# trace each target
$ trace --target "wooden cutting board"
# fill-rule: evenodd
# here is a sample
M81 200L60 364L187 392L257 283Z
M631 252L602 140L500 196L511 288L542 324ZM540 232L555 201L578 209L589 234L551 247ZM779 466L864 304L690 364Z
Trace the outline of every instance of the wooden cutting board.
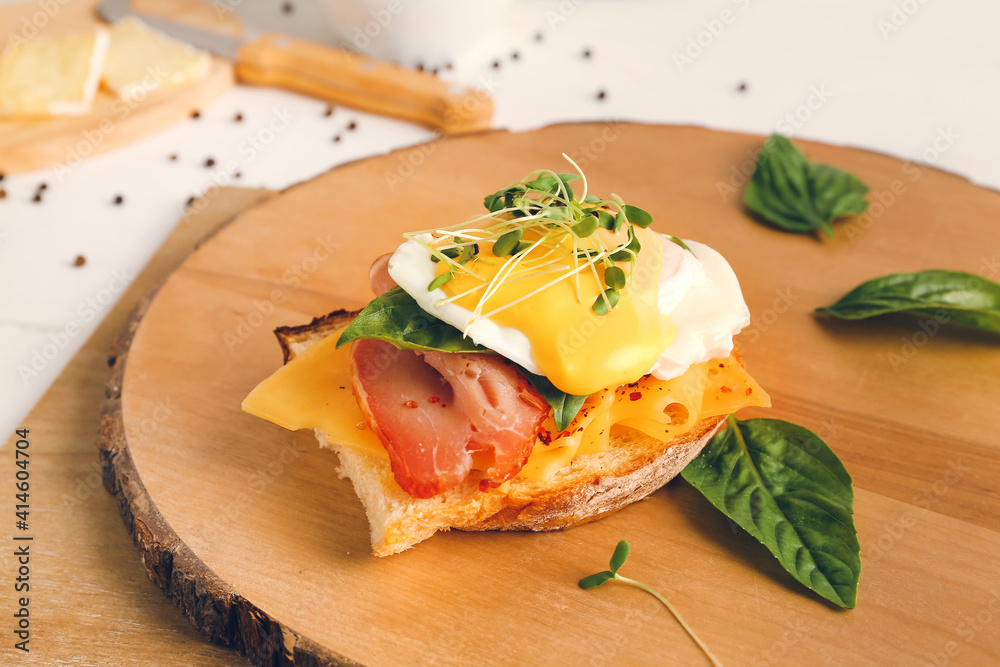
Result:
M220 58L213 58L209 74L205 79L190 86L151 94L144 99L125 102L103 87L98 91L91 113L77 117L26 119L13 120L0 116L0 173L10 174L52 166L75 167L82 159L121 146L150 135L190 116L193 111L203 109L231 88L233 81L232 64ZM100 23L95 9L101 0L74 0L70 2L24 3L0 7L0 33L8 36L7 43L16 36L20 40L30 40L38 36L54 36L87 30ZM233 36L241 34L242 26L233 11L219 11L216 6L197 0L137 0L132 3L135 10Z
M998 277L1000 196L947 173L862 150L798 141L810 157L849 169L873 188L870 215L841 225L832 241L785 234L751 221L740 208L741 180L763 138L691 127L598 123L557 126L520 134L495 132L450 139L340 166L245 213L202 245L135 313L116 346L101 427L106 486L115 493L150 576L204 634L265 664L704 664L706 660L657 601L635 589L612 585L584 592L577 579L604 568L617 540L630 540L633 554L624 572L664 593L724 664L986 664L1000 660L1000 444L995 437L1000 386L1000 351L995 337L922 323L904 316L851 324L819 320L810 313L870 277L897 271L948 267ZM726 254L740 278L754 321L740 340L749 369L773 397L774 409L745 412L784 418L814 429L839 454L855 481L857 524L864 557L858 608L847 612L830 606L795 583L762 546L734 527L684 482L677 479L647 499L601 521L558 533L446 533L386 560L370 555L367 521L349 483L337 478L335 455L319 450L310 432L289 432L240 412L241 399L282 362L271 330L340 308L354 309L366 303L369 260L397 245L402 231L459 221L479 210L483 196L542 166L563 170L560 153L571 154L587 172L592 192L616 192L652 212L657 229L706 242Z

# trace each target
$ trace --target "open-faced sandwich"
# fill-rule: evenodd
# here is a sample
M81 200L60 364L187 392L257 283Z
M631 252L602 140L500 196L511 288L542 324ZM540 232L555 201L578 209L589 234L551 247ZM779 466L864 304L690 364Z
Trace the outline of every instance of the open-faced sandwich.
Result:
M371 266L371 285L377 297L361 312L336 311L304 325L276 329L286 363L245 398L243 410L290 429L314 428L321 444L338 452L341 473L350 479L369 516L374 554L384 556L403 551L440 530L555 530L596 519L650 494L676 475L698 452L729 414L745 406L769 406L769 397L746 372L732 337L750 322L739 284L726 259L708 246L652 231L652 215L613 194L606 200L588 193L586 176L540 170L485 198L487 213L459 224L404 234L406 242Z

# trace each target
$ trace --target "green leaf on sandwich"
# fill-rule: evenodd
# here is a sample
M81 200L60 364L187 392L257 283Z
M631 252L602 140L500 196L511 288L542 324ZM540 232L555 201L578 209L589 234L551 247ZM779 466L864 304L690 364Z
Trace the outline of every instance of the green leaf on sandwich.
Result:
M718 509L767 547L793 577L826 599L844 608L855 608L861 566L860 547L854 522L852 480L839 459L823 440L806 428L778 419L755 418L741 421L730 415L726 425L682 472L682 477L697 489Z
M554 386L546 377L533 374L518 365L519 370L538 392L550 405L553 409L553 415L556 427L560 432L567 429L582 407L587 397L586 395L574 395L563 392Z
M450 353L497 353L473 342L470 338L464 337L461 331L424 311L409 294L397 286L372 300L345 330L337 341L337 348L359 339L375 339L385 341L399 348ZM558 389L545 377L533 374L518 366L519 370L552 408L557 430L565 430L576 416L587 397L568 394Z
M357 339L376 339L391 343L399 348L454 353L494 353L488 349L463 336L461 331L424 311L410 295L397 286L372 300L359 314L343 333L337 343L338 348Z

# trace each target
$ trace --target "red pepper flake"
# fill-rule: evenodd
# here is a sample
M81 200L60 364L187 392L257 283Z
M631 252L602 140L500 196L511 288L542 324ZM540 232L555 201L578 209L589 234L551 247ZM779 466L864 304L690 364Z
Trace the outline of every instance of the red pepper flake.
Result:
M435 396L430 396L428 400L431 404L439 402L439 397Z
M490 486L489 480L485 479L481 479L478 484L480 492L486 492L489 490Z
M730 393L733 391L731 387L726 386L722 386L719 390L723 393Z
M720 368L725 368L725 364L723 363L719 363L718 366Z
M636 401L642 398L642 393L637 391L629 394L629 397L631 401Z
M748 388L745 393L748 396L752 394L752 388Z
M414 409L419 407L417 402L412 400L409 400L403 403L404 407L410 408Z
M551 443L552 439L550 431L547 430L539 426L538 433L538 438L545 446Z

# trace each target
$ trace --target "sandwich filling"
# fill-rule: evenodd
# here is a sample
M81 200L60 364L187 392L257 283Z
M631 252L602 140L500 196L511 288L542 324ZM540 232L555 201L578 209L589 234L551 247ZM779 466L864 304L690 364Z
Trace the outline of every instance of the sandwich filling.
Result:
M732 413L744 406L769 406L769 397L745 371L734 351L733 336L750 321L737 279L725 259L708 246L652 232L650 214L615 197L604 201L586 193L586 177L539 171L485 199L488 214L453 227L415 232L390 256L378 259L371 270L372 289L379 295L340 336L318 342L262 383L244 400L244 410L289 428L321 428L327 440L389 459L396 483L414 498L429 498L472 480L485 492L503 492L504 484L515 477L549 481L577 457L606 451L613 435L628 428L665 443L691 430L700 419ZM583 191L578 198L568 182L582 178Z

